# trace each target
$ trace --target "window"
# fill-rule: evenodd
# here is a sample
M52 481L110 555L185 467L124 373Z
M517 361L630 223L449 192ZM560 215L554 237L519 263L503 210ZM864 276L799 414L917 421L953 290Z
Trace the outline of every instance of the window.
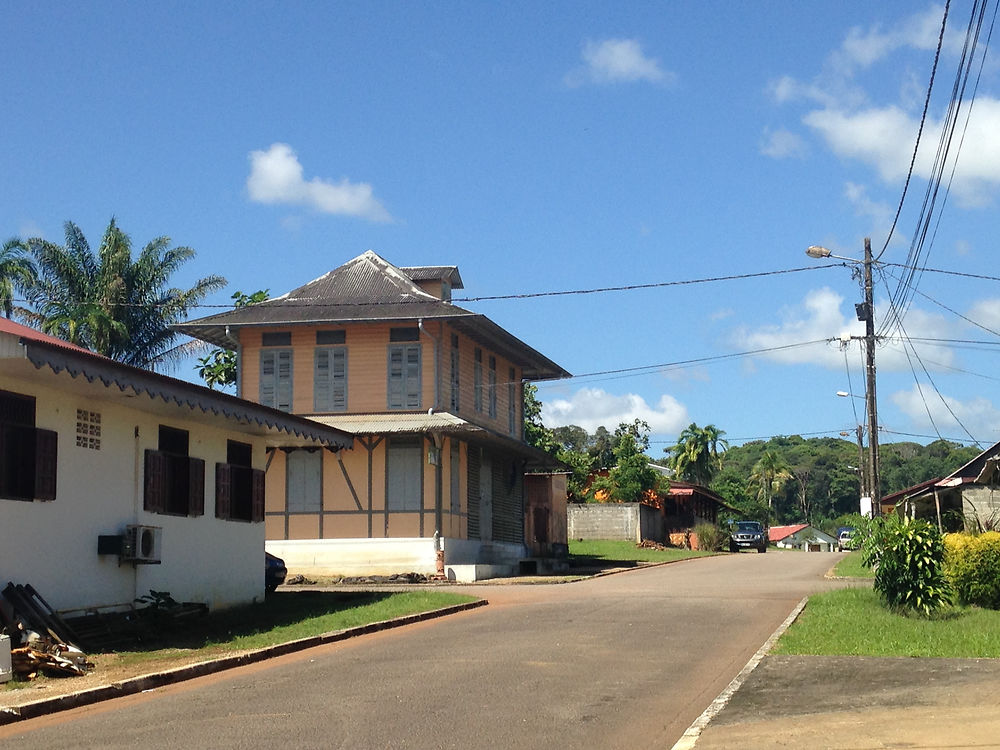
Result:
M263 405L272 407L290 413L292 406L292 349L262 349L260 357L260 387L259 402Z
M266 332L262 334L262 346L268 347L283 346L291 346L291 332L287 331L282 332Z
M490 418L497 418L497 381L496 358L492 356L489 357L488 408L488 413Z
M286 487L287 509L288 513L319 513L322 509L322 451L294 450L288 454L286 468Z
M314 356L314 412L324 412L347 411L347 348L343 346L316 348Z
M418 343L408 345L390 345L388 355L388 409L419 409L421 405L421 348Z
M460 368L459 345L458 336L452 333L451 340L451 371L450 375L451 395L450 401L451 405L451 409L454 413L458 413L460 409Z
M0 391L0 497L18 500L55 500L56 491L57 432L35 428L35 397Z
M204 512L204 487L205 465L203 460L188 456L189 436L187 431L160 425L158 450L145 450L144 509L149 512L176 515L201 516Z
M418 439L396 438L390 441L387 454L387 493L386 508L391 511L420 511L422 502L422 462L423 456L422 441Z
M346 343L346 330L322 330L316 332L316 344L320 346L327 345L341 345Z
M216 463L216 517L225 520L237 520L253 522L262 522L264 517L264 471L252 469L252 445L230 440L227 443L227 463Z
M508 432L513 436L517 436L516 403L516 373L514 368L510 368L508 379Z
M482 351L479 347L474 350L474 407L477 412L483 412L483 396L482 392L483 388Z
M419 342L419 327L397 327L390 329L390 342Z

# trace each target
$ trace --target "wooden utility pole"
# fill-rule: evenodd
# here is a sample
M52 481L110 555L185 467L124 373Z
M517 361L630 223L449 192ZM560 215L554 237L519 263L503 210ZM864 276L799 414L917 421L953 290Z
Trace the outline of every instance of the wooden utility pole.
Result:
M872 271L872 255L870 238L864 238L864 320L866 324L865 346L866 350L866 404L869 438L868 473L868 489L871 495L873 516L881 515L878 445L878 429L876 391L875 337Z

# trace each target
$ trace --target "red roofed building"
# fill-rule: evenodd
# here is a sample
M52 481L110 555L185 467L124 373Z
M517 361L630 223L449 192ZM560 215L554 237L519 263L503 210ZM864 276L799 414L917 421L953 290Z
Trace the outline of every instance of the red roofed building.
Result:
M802 549L808 551L836 551L838 543L836 539L828 534L807 524L795 524L791 525L777 526L770 527L768 534L770 543L780 548L791 549Z

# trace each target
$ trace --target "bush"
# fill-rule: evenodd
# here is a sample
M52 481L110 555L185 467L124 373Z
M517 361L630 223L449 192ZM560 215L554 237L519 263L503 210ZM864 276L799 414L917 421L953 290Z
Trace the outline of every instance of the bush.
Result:
M697 538L697 545L699 550L708 551L721 551L728 548L730 536L726 531L715 525L704 523L696 526L693 531Z
M880 527L881 544L874 550L877 561L875 571L874 589L889 606L913 610L927 616L950 600L948 584L943 572L944 543L938 529L926 521L906 519L899 523L884 523Z
M1000 532L991 531L977 535L959 533L949 534L944 537L944 569L945 575L954 592L959 603L993 609L1000 609Z

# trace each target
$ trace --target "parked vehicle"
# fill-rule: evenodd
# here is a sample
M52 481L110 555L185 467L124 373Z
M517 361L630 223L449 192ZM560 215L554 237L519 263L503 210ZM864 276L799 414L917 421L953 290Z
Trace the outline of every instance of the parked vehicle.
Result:
M737 552L743 549L755 549L760 553L766 553L768 542L767 532L759 522L753 521L739 521L733 524L730 539L730 552Z
M839 530L838 535L838 547L839 551L851 550L856 548L857 544L854 538L854 528L846 527Z
M272 554L265 552L265 586L266 592L271 593L284 581L287 575L287 569L283 560Z

